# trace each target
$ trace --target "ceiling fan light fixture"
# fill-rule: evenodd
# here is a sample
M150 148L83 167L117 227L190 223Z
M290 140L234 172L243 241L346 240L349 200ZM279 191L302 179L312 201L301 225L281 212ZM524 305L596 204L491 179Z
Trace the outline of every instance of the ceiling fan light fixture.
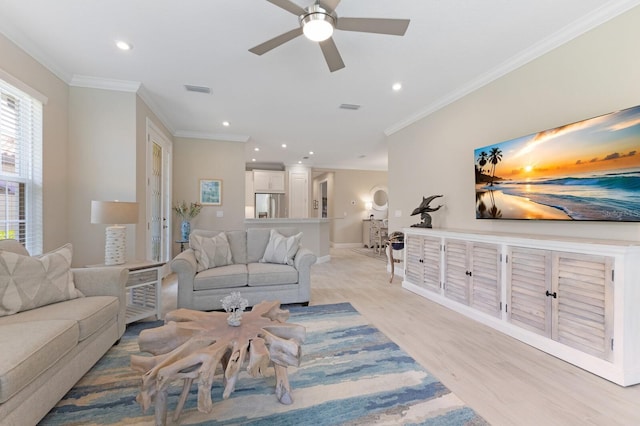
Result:
M316 4L307 9L308 13L300 17L300 23L302 27L304 35L310 40L318 42L324 41L331 37L333 33L335 24L335 18L330 14L318 5Z

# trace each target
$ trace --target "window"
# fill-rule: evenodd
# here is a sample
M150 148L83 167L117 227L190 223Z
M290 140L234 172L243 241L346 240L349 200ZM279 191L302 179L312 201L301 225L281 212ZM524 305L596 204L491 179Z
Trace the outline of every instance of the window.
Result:
M0 78L0 239L11 238L20 241L32 255L42 253L43 237L42 212L42 103Z

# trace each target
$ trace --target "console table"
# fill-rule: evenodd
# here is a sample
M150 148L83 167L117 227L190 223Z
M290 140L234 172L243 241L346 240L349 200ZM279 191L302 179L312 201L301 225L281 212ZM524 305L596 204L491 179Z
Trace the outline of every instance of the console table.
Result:
M476 232L459 230L405 228L405 275L403 287L557 357L623 386L640 383L640 255L640 243L620 241Z

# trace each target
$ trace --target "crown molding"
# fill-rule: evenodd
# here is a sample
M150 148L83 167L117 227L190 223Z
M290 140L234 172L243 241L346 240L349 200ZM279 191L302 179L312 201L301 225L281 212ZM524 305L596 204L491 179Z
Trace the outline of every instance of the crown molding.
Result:
M78 87L99 89L137 93L141 86L141 82L134 81L111 79L75 74L72 77L69 85L73 87Z
M640 0L624 0L610 2L583 17L504 62L500 65L464 85L458 89L437 100L418 112L384 130L385 135L389 136L428 116L511 72L599 26L640 4Z
M174 137L188 138L199 139L212 140L234 142L239 142L246 143L251 137L248 135L225 133L210 133L193 131L183 130L179 130L174 133Z
M156 116L169 132L173 135L175 130L171 122L167 117L162 111L162 110L153 99L152 95L150 93L142 83L137 93L138 95L147 106Z
M51 72L58 78L68 85L71 80L72 75L65 70L58 66L54 60L27 37L23 33L14 23L4 18L0 18L0 31L3 35L31 57L37 62Z

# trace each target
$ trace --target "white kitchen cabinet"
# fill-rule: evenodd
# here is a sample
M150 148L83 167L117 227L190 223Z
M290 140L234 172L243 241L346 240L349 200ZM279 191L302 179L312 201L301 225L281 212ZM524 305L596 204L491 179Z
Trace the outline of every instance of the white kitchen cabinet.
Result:
M464 231L405 228L405 275L403 287L555 356L623 386L640 383L640 258L640 243L492 233L488 234ZM430 263L430 270L439 270L441 286L426 286L424 260L425 240L433 247L444 247Z
M253 170L253 179L254 193L285 193L285 171Z

